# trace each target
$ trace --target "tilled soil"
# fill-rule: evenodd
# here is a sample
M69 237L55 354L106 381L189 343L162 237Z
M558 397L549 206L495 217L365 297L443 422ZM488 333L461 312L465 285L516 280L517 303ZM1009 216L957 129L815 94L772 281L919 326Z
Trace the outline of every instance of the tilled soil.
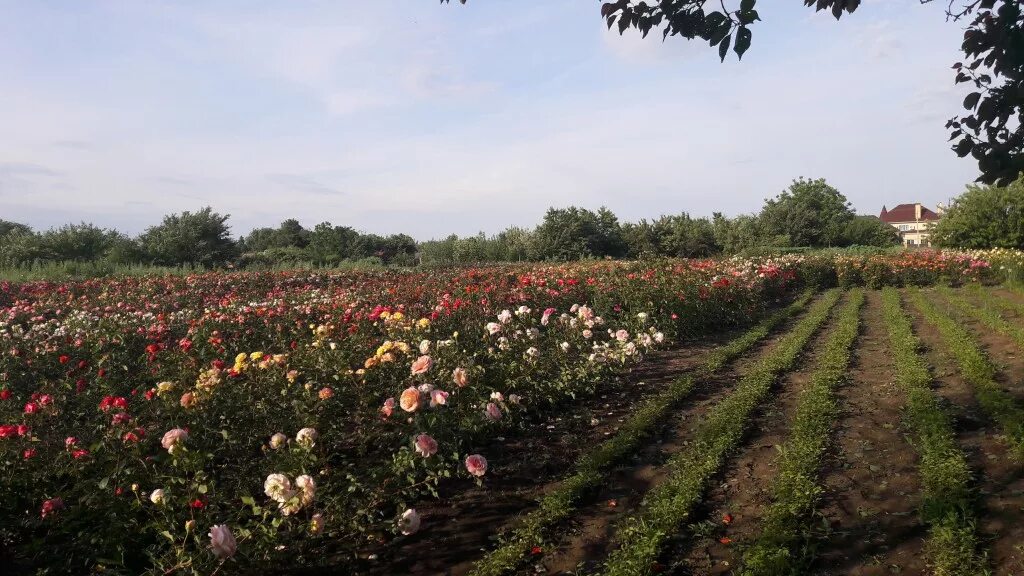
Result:
M724 473L715 478L711 489L694 515L695 523L668 546L664 559L670 574L698 576L728 574L737 566L742 548L752 542L760 531L760 519L771 502L770 488L777 471L778 449L787 439L800 395L810 380L822 346L832 332L831 322L811 339L795 370L784 376L776 386L769 403L754 417L742 449L725 464Z
M637 509L647 491L665 477L666 471L661 464L675 453L686 447L695 425L701 417L731 391L747 368L775 345L792 325L792 320L756 346L733 364L699 385L689 400L676 411L669 426L661 437L639 452L631 462L613 471L592 501L581 506L571 526L567 527L568 537L555 549L547 552L540 564L547 574L589 573L597 569L614 544L613 539L617 523Z
M926 568L922 555L923 538L927 533L917 514L921 496L916 453L900 430L901 413L906 397L894 378L894 366L881 307L880 292L870 290L862 314L862 327L849 380L838 391L841 415L834 433L835 446L826 456L822 485L827 489L819 512L827 526L819 536L814 573L820 576L848 575L923 574Z
M1024 541L1024 470L1019 460L1010 454L996 424L988 419L975 400L971 386L962 379L952 358L937 332L913 311L914 330L927 348L927 358L934 367L937 393L951 405L957 426L958 439L968 458L968 462L977 475L977 487L979 498L979 530L986 542L995 576L1024 575L1024 555L1020 546Z
M442 485L439 499L420 502L415 506L422 519L421 531L411 537L399 538L372 557L362 559L357 573L371 575L457 575L467 573L475 561L493 547L501 531L515 523L516 518L534 508L539 497L565 476L583 451L614 434L636 406L662 390L673 380L701 363L707 352L743 332L735 330L701 341L690 342L676 349L652 353L629 373L601 388L596 396L584 399L561 415L539 423L516 435L497 439L489 446L482 448L491 466L482 487L467 481L453 481Z

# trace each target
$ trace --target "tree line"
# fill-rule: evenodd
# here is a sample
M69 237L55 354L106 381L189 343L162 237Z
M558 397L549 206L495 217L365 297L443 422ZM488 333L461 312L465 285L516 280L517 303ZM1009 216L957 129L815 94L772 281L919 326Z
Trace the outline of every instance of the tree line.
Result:
M594 211L580 207L550 208L535 228L511 227L495 235L455 236L420 242L405 233L383 236L325 222L307 230L296 219L287 219L275 228L258 228L237 239L232 237L226 216L209 209L169 215L136 237L82 222L36 233L27 225L0 220L0 266L14 267L43 262L101 262L118 265L266 267L294 263L330 266L350 262L402 266L514 261L565 261L594 258L699 257L764 250L860 246L886 247L900 243L896 229L873 216L856 215L846 197L823 179L799 179L776 197L766 200L759 213L730 218L716 212L712 217L694 217L684 212L636 222L622 222L607 207ZM934 230L934 238L939 245L971 247L1024 247L1024 183L1018 181L1005 188L972 185Z

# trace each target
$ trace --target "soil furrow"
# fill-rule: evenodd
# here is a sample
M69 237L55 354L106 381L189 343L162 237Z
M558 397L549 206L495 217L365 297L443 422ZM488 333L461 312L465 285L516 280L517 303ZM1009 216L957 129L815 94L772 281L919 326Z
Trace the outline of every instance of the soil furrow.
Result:
M740 451L730 459L706 496L703 503L694 513L695 522L673 542L669 544L663 557L669 574L697 576L727 574L736 567L742 546L751 542L759 534L761 512L770 504L770 480L776 476L778 449L788 438L792 419L802 391L809 381L819 352L833 330L833 319L815 335L801 356L797 368L777 383L770 403L758 412Z
M917 468L917 454L901 432L899 426L905 396L894 381L893 360L887 349L888 344L879 291L869 291L863 312L862 329L849 381L838 390L841 409L840 420L835 432L835 448L826 459L823 475L823 485L826 489L820 512L828 525L821 536L815 573L822 576L843 575L872 576L895 573L918 574L926 570L921 551L926 530L917 514L921 489Z
M924 355L933 367L937 393L951 406L959 441L973 470L978 474L976 485L979 496L979 531L987 540L992 565L996 576L1018 575L1024 573L1024 552L1021 548L1024 535L1024 470L1008 449L1006 442L1002 441L996 425L987 418L975 400L970 385L961 378L954 361L945 347L938 333L925 321L914 307L909 307L915 332L927 349Z
M637 509L649 489L663 479L667 471L661 465L673 454L686 446L695 423L734 388L741 375L779 341L800 318L799 316L788 321L771 335L730 365L699 385L689 402L679 409L670 426L659 439L647 445L632 462L613 471L598 493L589 504L580 506L573 525L565 530L572 535L555 549L546 552L539 564L549 574L573 573L581 569L585 573L594 569L605 559L618 522Z

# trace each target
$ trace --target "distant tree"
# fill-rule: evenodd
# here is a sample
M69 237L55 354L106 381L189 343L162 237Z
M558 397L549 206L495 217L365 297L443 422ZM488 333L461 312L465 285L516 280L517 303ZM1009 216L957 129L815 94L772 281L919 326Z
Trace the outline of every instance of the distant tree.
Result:
M70 224L43 232L40 236L40 242L43 250L51 259L61 261L76 261L80 262L101 260L120 237L116 231L106 230L84 222L76 225Z
M287 219L281 223L277 231L276 247L293 247L304 248L310 243L311 232L307 230L295 219Z
M28 264L38 260L46 260L49 256L43 248L38 234L33 233L30 228L20 225L16 225L0 236L0 265L9 266L16 266Z
M154 263L164 265L197 264L207 266L218 266L227 262L236 255L236 246L230 235L230 229L226 223L229 216L213 212L210 206L196 212L186 212L165 216L161 224L149 228L138 239L148 259Z
M766 201L759 218L762 230L768 237L775 238L786 236L791 246L819 247L835 246L843 244L843 235L849 222L855 215L846 197L822 179L808 180L800 178L774 199Z
M764 244L763 235L758 217L753 215L743 215L730 219L722 214L715 212L712 219L712 227L716 242L725 253L734 254L750 248Z
M305 248L311 260L318 263L334 263L353 257L353 247L359 235L353 228L341 226L334 226L328 222L324 222L317 225L309 235L307 244Z
M867 215L858 215L848 222L843 235L845 245L852 245L886 247L900 244L900 236L896 229L892 226L883 222L878 217Z
M0 219L0 238L1 238L11 233L26 234L31 234L33 230L29 226L19 223Z
M576 207L570 207L563 209L550 208L545 215L543 222L538 226L533 235L532 247L535 259L566 261L592 257L602 257L606 256L619 257L625 255L628 248L622 234L621 227L616 216L609 209L601 208L597 214L589 210Z
M685 212L679 215L663 216L653 223L653 228L659 254L667 256L692 258L699 257L706 257L720 252L721 248L715 237L714 227L711 221L705 218L695 219Z
M932 230L932 242L939 246L969 248L1013 248L1024 249L1024 179L1019 179L1005 187L995 187L982 185L970 186L953 204Z
M277 229L267 227L255 228L246 236L240 239L239 244L239 250L245 252L261 252L277 246Z
M631 258L641 258L659 255L660 250L653 225L644 218L635 223L629 222L622 224L622 237L627 247L627 256Z

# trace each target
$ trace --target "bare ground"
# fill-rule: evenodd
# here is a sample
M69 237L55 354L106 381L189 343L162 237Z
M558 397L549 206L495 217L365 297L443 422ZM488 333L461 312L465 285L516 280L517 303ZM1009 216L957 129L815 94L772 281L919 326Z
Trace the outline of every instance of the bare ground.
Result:
M998 426L988 419L975 400L970 385L961 378L954 361L937 333L913 310L914 330L927 348L926 357L933 367L937 393L950 404L956 423L958 439L975 474L979 501L979 531L985 539L995 576L1005 576L1024 574L1024 553L1021 548L1024 538L1024 471L1020 462L1009 453L1007 445L1000 436Z
M736 567L743 547L753 541L760 530L760 518L771 501L769 490L772 479L776 476L778 449L788 438L792 420L801 393L809 381L821 346L832 331L831 324L813 337L801 357L796 369L781 379L767 405L754 417L742 447L726 464L724 471L713 482L712 487L694 516L695 522L668 546L664 559L669 574L702 576L728 574Z
M823 471L823 485L826 491L820 512L828 527L822 530L815 566L815 575L880 576L886 574L921 574L926 570L921 551L925 529L919 521L920 489L916 452L903 435L899 426L906 398L894 377L893 357L888 351L889 342L882 314L879 291L869 291L862 315L862 328L849 381L838 390L841 414L835 433L835 449L828 454Z

